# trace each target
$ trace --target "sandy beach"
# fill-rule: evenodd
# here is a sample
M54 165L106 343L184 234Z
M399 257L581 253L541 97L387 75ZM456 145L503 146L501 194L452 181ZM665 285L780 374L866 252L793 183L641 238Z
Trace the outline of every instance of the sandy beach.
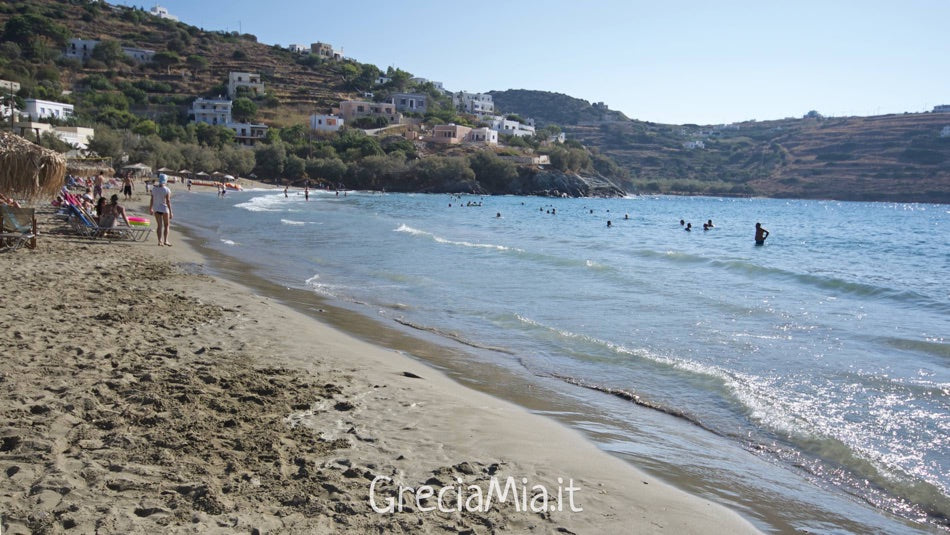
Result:
M752 525L726 508L678 490L603 452L574 431L520 407L467 388L411 357L364 342L248 288L194 269L203 259L174 228L188 222L172 220L172 247L157 247L154 234L144 244L79 238L46 207L40 207L38 248L0 254L4 296L0 301L2 413L0 420L0 505L2 533L756 533ZM141 199L128 205L142 215Z

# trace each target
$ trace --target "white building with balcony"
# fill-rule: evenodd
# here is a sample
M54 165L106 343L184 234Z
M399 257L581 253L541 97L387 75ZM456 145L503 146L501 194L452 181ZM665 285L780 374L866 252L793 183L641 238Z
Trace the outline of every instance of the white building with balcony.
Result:
M470 93L461 91L453 94L453 105L460 111L480 115L490 114L494 113L494 105L492 96L488 94L476 93Z
M290 44L287 48L290 52L298 54L302 54L309 53L310 47L305 45L295 44Z
M499 132L499 134L509 135L513 135L521 137L531 136L535 135L536 131L533 120L526 119L524 123L509 119L504 116L493 116L485 119L489 122L491 128Z
M232 100L223 98L207 99L198 97L194 102L189 114L194 116L194 122L199 123L205 123L211 125L226 125L232 122L232 116L231 112Z
M64 119L73 115L74 109L74 105L63 103L30 98L24 100L24 108L23 112L29 115L31 121L37 121L50 118L60 119Z
M253 146L258 141L264 138L268 129L267 125L248 123L240 123L229 122L225 126L235 132L235 140L239 145Z

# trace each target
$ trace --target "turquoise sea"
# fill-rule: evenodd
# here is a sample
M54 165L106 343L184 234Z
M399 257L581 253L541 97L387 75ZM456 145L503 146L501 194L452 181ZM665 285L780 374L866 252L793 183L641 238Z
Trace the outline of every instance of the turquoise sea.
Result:
M179 188L173 195L177 225L217 254L236 259L251 273L292 290L317 293L330 302L463 355L432 364L477 387L514 399L583 431L600 446L681 487L734 508L764 530L821 533L923 533L950 530L950 205L677 197L588 199L312 192L308 202L296 191L286 198L281 190L230 192L223 198ZM756 221L772 232L764 247L753 246ZM684 232L680 219L692 223L693 232ZM701 224L711 219L716 227L704 232Z

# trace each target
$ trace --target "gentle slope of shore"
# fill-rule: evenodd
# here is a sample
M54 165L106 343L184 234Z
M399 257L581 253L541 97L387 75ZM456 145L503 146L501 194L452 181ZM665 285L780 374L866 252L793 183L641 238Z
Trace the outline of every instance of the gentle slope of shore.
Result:
M723 507L674 489L600 450L573 431L519 407L458 385L437 371L405 355L367 344L235 283L194 272L203 259L173 232L174 247L156 247L154 235L146 244L94 241L76 237L43 213L38 249L0 255L5 291L0 305L3 413L0 423L0 504L4 533L57 532L143 533L147 532L228 533L430 532L727 533L756 532L748 522ZM485 492L493 476L503 486L510 475L520 489L542 484L551 494L550 504L563 510L536 512L517 510L511 499L482 511L423 511L438 504L436 495L417 504L407 491L403 512L377 514L370 503L371 483L382 475L393 484L377 486L376 505L384 506L394 486L462 487L466 506L476 484ZM573 482L574 505L584 510L572 513L565 490ZM449 491L442 504L456 509L455 490Z

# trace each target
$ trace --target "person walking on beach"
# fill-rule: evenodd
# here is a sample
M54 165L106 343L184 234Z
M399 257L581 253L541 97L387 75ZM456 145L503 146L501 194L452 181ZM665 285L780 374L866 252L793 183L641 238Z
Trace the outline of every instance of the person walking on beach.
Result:
M102 197L103 185L104 181L102 171L95 177L94 183L93 196L97 198Z
M285 186L284 191L284 195L286 199L288 196L288 186Z
M130 200L132 197L133 187L133 183L130 172L123 177L123 193L126 200Z
M164 175L160 175L158 181L158 185L151 189L151 194L150 213L155 215L157 226L158 245L172 246L168 240L170 219L172 218L172 208L170 200L170 190L166 185L167 179Z
M766 239L770 233L765 228L764 229L758 221L755 225L755 245L760 246L764 245Z
M305 200L308 201L309 201L309 186L305 186L304 194L305 196Z

